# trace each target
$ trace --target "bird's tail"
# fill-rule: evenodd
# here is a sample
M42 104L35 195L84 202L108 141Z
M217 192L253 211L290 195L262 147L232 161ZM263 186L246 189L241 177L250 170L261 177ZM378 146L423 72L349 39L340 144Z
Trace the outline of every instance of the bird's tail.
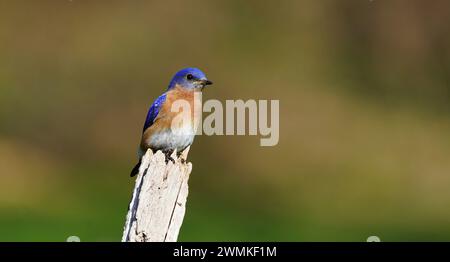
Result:
M135 165L130 174L130 177L132 177L138 174L139 173L139 169L141 164L141 160L140 159L136 165Z

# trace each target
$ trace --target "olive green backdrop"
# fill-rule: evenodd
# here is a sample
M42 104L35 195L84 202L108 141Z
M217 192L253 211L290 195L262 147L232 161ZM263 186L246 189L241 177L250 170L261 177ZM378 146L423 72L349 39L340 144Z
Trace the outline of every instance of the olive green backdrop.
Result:
M68 236L77 235L84 241L119 241L134 181L128 175L136 160L136 150L147 109L155 98L163 92L175 71L187 66L201 67L216 84L205 92L204 99L280 99L280 141L276 147L260 147L257 136L201 136L196 138L189 157L193 163L186 217L180 235L180 240L189 241L272 241L365 241L368 236L377 235L383 241L450 240L450 2L393 0L300 1L25 1L1 0L0 5L0 241L65 241Z

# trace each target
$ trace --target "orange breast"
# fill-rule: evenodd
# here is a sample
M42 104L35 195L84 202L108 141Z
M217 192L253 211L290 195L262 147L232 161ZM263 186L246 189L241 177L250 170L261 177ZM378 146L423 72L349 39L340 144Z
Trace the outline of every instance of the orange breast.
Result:
M177 117L180 112L172 112L172 105L177 102L183 104L188 102L190 109L190 123L184 123L188 121L183 121L183 125L191 125L195 129L198 125L200 121L202 112L201 108L202 108L201 92L197 92L192 89L187 89L177 86L166 93L166 98L165 102L161 108L158 115L155 119L153 125L148 128L143 134L141 142L141 148L144 152L148 148L152 148L150 142L153 135L163 132L167 132L171 129L174 118Z

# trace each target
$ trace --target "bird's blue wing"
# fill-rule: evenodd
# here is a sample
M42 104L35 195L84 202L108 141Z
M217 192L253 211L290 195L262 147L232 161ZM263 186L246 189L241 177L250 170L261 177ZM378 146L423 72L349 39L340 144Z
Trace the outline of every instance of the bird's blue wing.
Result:
M154 121L158 114L160 110L166 99L166 95L164 92L164 94L160 96L154 101L149 110L147 115L145 123L143 128L143 132L154 123Z

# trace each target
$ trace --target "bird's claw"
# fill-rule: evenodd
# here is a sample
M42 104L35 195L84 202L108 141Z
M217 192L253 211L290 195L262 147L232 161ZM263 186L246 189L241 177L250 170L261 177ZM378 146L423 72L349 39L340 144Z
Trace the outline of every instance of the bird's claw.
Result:
M165 154L165 162L167 165L169 161L172 161L173 164L175 164L175 160L174 159L171 155L171 152L167 152L163 153Z
M169 156L167 157L166 158L166 164L170 161L172 161L173 164L175 164L175 160L170 156Z

